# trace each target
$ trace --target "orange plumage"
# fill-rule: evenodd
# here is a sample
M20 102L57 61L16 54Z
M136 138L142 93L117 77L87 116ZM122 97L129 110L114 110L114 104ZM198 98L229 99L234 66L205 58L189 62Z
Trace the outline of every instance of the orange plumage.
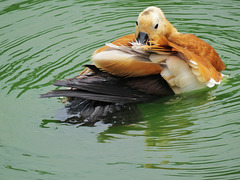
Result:
M134 42L136 38L135 39L135 34L129 34L131 35L126 35L112 42L112 44L119 46L132 46L131 42ZM99 52L107 50L109 47L107 46L103 46L105 47L102 47L96 50L93 54L93 55L99 53Z
M113 54L117 52L116 49L109 46L105 46L95 51L92 59L95 65L102 70L114 75L121 76L126 76L130 77L143 76L160 73L162 72L164 66L163 64L167 62L168 58L175 56L188 64L189 68L199 81L201 83L205 86L211 87L221 82L222 78L220 71L224 70L225 66L217 53L211 45L191 34L180 34L165 17L161 9L154 7L150 7L140 13L135 30L135 36L132 34L122 37L111 43L120 47L127 47L140 50L144 52L147 52L144 58L149 60L143 61L135 57L137 55L133 53L133 57L125 57L119 54L120 58L119 58ZM147 35L148 45L135 46L131 43L142 34ZM164 62L163 61L156 63L149 59L151 53L160 55L159 58L164 57L168 54ZM112 54L106 52L106 60L104 57L98 58L94 56L105 51L109 51L114 50ZM174 69L174 63L171 67L166 67L169 69ZM200 86L192 89L198 89ZM179 85L179 82L174 83ZM178 66L177 63L175 69ZM173 74L175 72L169 72ZM172 76L175 78L178 76Z

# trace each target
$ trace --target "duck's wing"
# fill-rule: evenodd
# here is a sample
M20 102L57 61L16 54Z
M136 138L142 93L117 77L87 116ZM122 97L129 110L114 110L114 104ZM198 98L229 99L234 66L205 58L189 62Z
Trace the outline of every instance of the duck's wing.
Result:
M132 46L132 42L135 42L136 38L135 39L135 34L128 34L130 35L126 35L117 39L111 43L117 46ZM95 51L94 51L93 55L97 54L103 51L105 51L109 49L110 49L110 47L106 45L107 46L104 46L100 48Z
M145 46L145 50L157 53L161 52L163 48L168 48L178 57L184 61L188 64L191 71L197 78L201 83L207 86L211 87L221 82L223 75L219 71L223 70L225 67L223 63L220 58L216 52L210 45L193 35L185 36L187 37L181 36L176 36L175 43L171 42L165 37L160 35L154 38L152 42L153 45L149 46Z
M59 90L55 90L45 94L40 95L42 98L51 97L74 97L98 101L116 103L124 103L122 104L131 103L144 102L148 101L153 100L162 96L174 94L166 81L159 75L154 75L142 77L131 78L127 78L114 76L108 73L103 72L93 65L88 65L88 68L91 69L91 73L80 76L80 77L57 81L53 84L56 86L70 87L72 89Z
M124 77L133 77L146 76L156 74L160 74L162 69L160 65L152 62L149 59L149 52L141 50L140 45L136 45L135 39L135 35L134 34L130 35L124 36L111 43L106 46L95 51L92 56L92 60L95 65L103 71L107 72L114 75Z
M221 71L225 69L225 66L218 54L212 46L199 38L196 36L192 34L175 34L177 35L170 36L168 40L173 43L190 51L198 56L202 58L203 56L203 59L201 59L202 62L205 61L209 62L217 71Z

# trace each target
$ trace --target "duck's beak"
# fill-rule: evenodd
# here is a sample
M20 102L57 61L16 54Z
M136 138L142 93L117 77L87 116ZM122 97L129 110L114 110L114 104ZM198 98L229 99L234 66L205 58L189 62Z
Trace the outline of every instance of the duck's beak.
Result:
M140 32L137 38L137 42L144 45L147 43L149 37L147 33L141 32Z

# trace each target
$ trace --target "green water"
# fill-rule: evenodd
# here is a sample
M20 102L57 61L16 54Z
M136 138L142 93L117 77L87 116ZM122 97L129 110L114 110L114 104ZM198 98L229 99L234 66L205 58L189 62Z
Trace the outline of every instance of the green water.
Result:
M205 0L191 1L183 0L161 1L125 1L121 0L95 1L88 0L76 1L72 0L66 1L7 1L1 0L0 5L0 143L0 180L31 179L60 179L109 180L136 179L141 180L176 179L191 180L214 179L235 180L240 179L240 81L240 47L239 32L240 0ZM134 32L134 26L138 13L150 5L161 7L168 19L182 33L193 33L212 45L220 55L227 68L222 72L229 76L221 85L206 92L190 93L179 96L167 97L156 102L139 105L144 119L137 119L133 124L110 127L100 124L95 127L85 127L57 123L55 115L64 105L54 98L50 99L39 99L39 94L46 92L54 88L51 84L56 80L76 76L82 69L83 64L89 63L89 58L94 50L119 37Z

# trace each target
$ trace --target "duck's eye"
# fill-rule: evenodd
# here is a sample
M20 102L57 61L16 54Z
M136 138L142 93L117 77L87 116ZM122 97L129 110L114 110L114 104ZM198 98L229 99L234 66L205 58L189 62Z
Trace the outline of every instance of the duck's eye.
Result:
M136 25L138 26L138 21L136 21Z
M158 24L156 24L154 28L157 29L158 28Z

